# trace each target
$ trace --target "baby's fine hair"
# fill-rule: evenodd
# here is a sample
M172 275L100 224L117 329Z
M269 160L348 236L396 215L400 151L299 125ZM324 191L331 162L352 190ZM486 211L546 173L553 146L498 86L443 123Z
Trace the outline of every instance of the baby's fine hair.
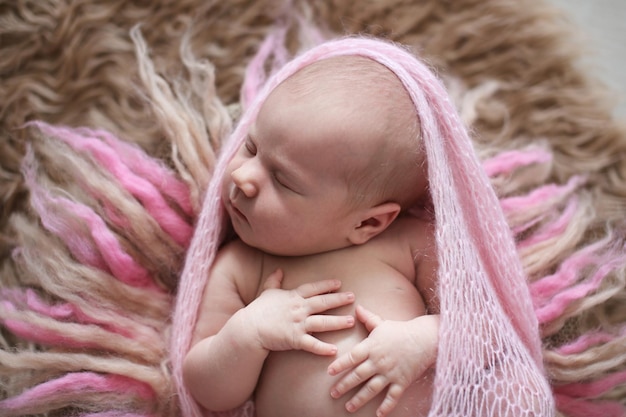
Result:
M347 174L346 179L355 204L378 204L386 202L396 202L404 209L410 209L424 194L427 182L427 170L425 164L425 153L419 137L420 127L418 115L408 93L396 75L382 64L365 57L354 55L347 55L320 60L301 69L290 78L289 90L301 97L311 94L337 93L338 90L345 91L345 104L355 112L367 114L376 113L376 120L383 120L376 128L377 144L376 149L368 155L369 160ZM321 76L325 82L318 82Z

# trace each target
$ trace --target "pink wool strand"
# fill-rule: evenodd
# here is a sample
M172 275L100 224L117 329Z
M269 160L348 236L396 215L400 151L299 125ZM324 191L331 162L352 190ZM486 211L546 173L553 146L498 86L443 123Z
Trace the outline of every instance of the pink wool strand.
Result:
M149 400L154 398L154 392L147 384L124 376L116 375L105 375L88 372L80 372L65 375L57 379L51 380L36 386L15 397L0 401L0 409L9 410L18 410L43 404L50 401L54 401L63 396L72 395L99 393L106 394L113 393L125 397L136 397L143 400Z
M186 247L191 237L193 230L190 224L171 208L156 187L150 182L134 173L120 159L117 153L102 141L90 136L83 136L76 130L66 127L51 126L42 122L31 122L34 126L38 127L41 131L66 143L75 149L89 153L97 160L102 167L107 169L130 193L138 199L166 232L180 245Z
M39 215L45 228L63 240L72 254L82 263L102 270L111 274L121 281L132 286L150 288L160 291L150 276L147 270L137 263L131 256L124 252L119 242L102 219L88 206L75 202L63 197L55 197L44 188L37 183L35 176L36 165L32 149L29 148L22 165L22 169L27 184L31 192L31 203ZM77 221L82 222L83 227L78 227Z
M578 199L576 196L572 196L568 202L563 212L554 221L548 222L541 227L541 229L534 233L529 237L521 241L517 244L518 249L524 249L550 240L556 237L561 236L576 214L578 206Z
M543 164L551 162L553 158L551 153L543 149L532 149L528 150L518 150L503 152L492 158L488 159L483 162L483 167L486 174L490 177L494 177L500 175L505 175L510 174L518 168L535 164Z
M138 147L128 142L122 141L109 132L104 130L99 129L77 128L77 132L84 136L99 138L111 147L123 163L134 173L139 177L148 181L156 187L161 193L169 198L180 207L184 214L191 218L195 215L190 199L189 187L182 181L177 178L173 171L165 166L156 159L147 157L145 153Z
M576 252L563 261L557 271L553 274L548 275L536 281L530 285L531 294L534 302L539 304L544 303L562 291L576 282L584 269L600 263L600 258L599 253L606 250L611 243L611 239L607 238L585 247Z
M37 326L31 324L23 321L8 318L1 320L2 324L14 334L25 340L50 346L61 346L78 349L83 349L98 348L97 344L88 342L74 340L66 335L62 332L57 332ZM6 309L5 305L2 309Z
M620 337L626 337L626 326L623 326L617 335L605 332L601 332L597 331L584 334L575 340L556 349L556 352L562 355L568 355L577 354L585 351L592 347L610 342Z
M40 314L48 316L55 319L68 320L79 315L76 307L68 303L60 303L56 305L49 305L38 297L34 290L30 289L25 290L20 288L11 289L7 288L0 288L0 295L3 300L10 300L14 303L25 305L33 311Z
M69 349L95 349L103 352L110 351L125 352L131 356L138 355L148 359L153 360L162 353L161 345L153 343L159 340L159 335L151 329L134 326L124 317L119 317L119 324L111 321L116 316L107 313L103 314L104 319L100 317L96 318L86 314L78 309L68 305L64 307L66 314L70 309L72 314L60 318L61 309L43 303L38 300L34 310L26 295L17 290L5 290L0 293L0 323L17 336L25 340L43 345ZM131 326L125 329L127 323Z
M623 266L623 260L616 260L602 266L587 280L579 284L561 292L544 305L538 306L536 313L539 323L547 323L561 316L568 307L574 302L581 300L588 295L599 288L604 279L617 268Z
M384 65L397 75L410 95L421 123L421 134L427 154L430 186L435 209L440 271L441 326L435 390L430 417L443 416L487 415L487 409L497 413L480 395L469 393L464 385L454 381L472 381L497 395L503 395L502 404L520 396L513 388L523 384L529 395L528 400L537 415L548 416L553 414L554 406L550 389L544 376L538 327L525 277L513 239L494 191L474 151L469 137L443 85L421 61L402 48L384 41L352 37L331 41L313 48L288 63L264 85L241 118L238 127L224 146L204 201L182 275L173 319L171 356L174 380L177 385L183 417L198 417L203 414L185 387L182 378L182 361L190 345L202 292L218 247L222 224L226 221L220 201L220 188L226 165L241 144L263 101L278 84L308 64L334 56L355 55L367 57ZM490 363L498 363L499 372L489 372L484 354L489 355ZM497 391L499 387L509 386L510 390L504 393ZM493 342L495 346L487 353L484 348ZM230 415L239 415L240 409Z
M561 200L566 196L570 194L584 183L585 178L580 176L574 176L565 185L549 184L535 189L527 195L504 198L500 201L501 206L505 214L517 212L523 212L533 208L541 207L542 208L548 205L552 202Z
M32 315L26 314L15 314L16 311L15 306L5 301L0 301L0 322L14 334L25 340L49 346L60 346L68 348L81 349L94 349L101 348L99 343L85 339L78 331L70 331L78 325L68 325L59 330L54 328L56 322L52 320L43 320L39 319L37 324L31 322L33 319Z
M85 313L78 307L68 302L64 302L55 304L50 304L41 299L32 289L0 289L0 300L6 303L5 307L14 311L18 309L29 310L39 315L48 317L59 321L83 324L92 324L97 325L108 331L127 337L134 336L126 328L92 317ZM21 332L26 333L23 325ZM64 340L69 340L69 337Z
M570 305L598 289L606 277L616 270L626 266L626 251L624 247L614 247L607 244L608 239L583 249L569 259L565 260L557 273L531 284L531 292L536 303L536 313L539 323L547 323L561 316ZM587 278L579 281L578 277L586 266L596 268ZM592 253L592 249L602 248L602 243L608 246L602 253Z

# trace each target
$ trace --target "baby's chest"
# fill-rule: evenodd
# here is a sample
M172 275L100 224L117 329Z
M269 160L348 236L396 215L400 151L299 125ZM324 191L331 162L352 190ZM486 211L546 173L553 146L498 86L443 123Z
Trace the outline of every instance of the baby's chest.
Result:
M420 298L415 287L415 268L409 255L404 261L404 268L399 268L397 263L390 262L366 251L349 251L343 250L336 253L330 253L300 258L267 257L264 262L263 280L272 272L278 268L282 269L284 274L282 288L288 290L295 289L303 285L327 279L338 279L342 284L340 291L350 291L355 294L356 302L362 304L375 310L388 304L390 305L407 300L409 304L414 304L416 299Z

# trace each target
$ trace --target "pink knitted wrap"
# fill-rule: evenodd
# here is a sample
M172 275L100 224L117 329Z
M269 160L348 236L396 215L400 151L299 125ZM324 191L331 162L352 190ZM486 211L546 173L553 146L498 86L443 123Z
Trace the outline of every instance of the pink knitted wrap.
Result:
M430 416L548 416L554 413L553 398L543 370L538 325L527 284L509 227L506 222L498 199L474 151L469 137L443 85L424 63L403 48L381 40L358 38L347 38L327 42L312 48L284 66L266 82L244 113L236 129L224 147L208 189L187 257L174 314L171 359L183 416L195 417L203 414L184 386L182 379L182 361L189 347L203 290L219 245L222 228L226 221L220 200L220 184L227 164L241 144L262 103L274 88L301 68L319 60L341 55L362 55L383 64L397 75L409 93L420 121L429 167L430 188L435 210L437 243L439 250L439 293L441 305L440 340L434 396ZM250 404L228 415L242 415L250 411Z

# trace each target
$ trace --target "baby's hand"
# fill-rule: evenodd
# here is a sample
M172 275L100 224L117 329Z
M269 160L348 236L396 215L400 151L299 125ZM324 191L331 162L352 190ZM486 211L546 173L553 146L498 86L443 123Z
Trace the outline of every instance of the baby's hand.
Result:
M337 375L342 372L348 371L331 389L331 397L339 398L353 388L363 384L361 388L346 404L346 409L351 412L356 411L387 388L387 393L377 412L377 417L387 416L396 406L405 390L433 364L436 357L438 316L421 316L411 321L395 321L385 320L361 306L357 306L356 311L357 317L366 327L370 333L368 337L357 345L349 352L338 358L329 365L328 370L329 375ZM423 333L419 325L415 327L418 321L432 321L433 327L425 326Z
M320 355L336 355L337 349L334 345L323 342L310 334L339 330L352 327L355 322L354 316L337 316L320 314L328 310L353 303L355 294L348 292L336 292L341 286L341 282L337 280L325 280L304 284L293 290L284 290L280 288L283 276L282 270L278 269L266 279L263 291L259 297L243 309L245 316L242 321L253 328L252 332L256 332L256 338L262 348L270 351L303 350Z

